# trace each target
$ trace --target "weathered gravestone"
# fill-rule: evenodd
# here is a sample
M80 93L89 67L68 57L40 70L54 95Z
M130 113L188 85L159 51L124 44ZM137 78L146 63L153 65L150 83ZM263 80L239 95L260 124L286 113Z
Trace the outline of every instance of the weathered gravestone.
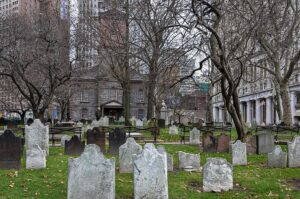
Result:
M169 128L169 134L174 135L178 135L178 127L174 125L171 125Z
M119 147L125 143L126 141L126 133L122 130L118 128L117 128L113 130L115 131L110 132L109 135L109 153L114 155L119 154Z
M193 128L191 132L190 130L190 144L193 145L199 145L200 143L200 130L196 129L198 128Z
M0 169L20 169L21 167L22 147L22 139L20 138L15 136L13 132L9 130L5 130L3 134L0 137Z
M206 164L204 165L203 172L203 191L206 192L212 192L210 191L216 192L227 191L233 189L233 170L232 165L229 164L225 159L221 158L208 158Z
M67 155L80 155L84 150L85 146L85 142L83 140L82 143L77 135L74 135L69 141L65 141L65 147L64 154Z
M34 145L36 146L32 146L30 149L26 149L26 169L41 169L46 168L46 151L40 148L39 145Z
M179 169L183 169L189 171L193 171L200 170L200 154L193 154L187 153L180 151L178 152L179 158Z
M121 123L125 122L125 118L122 116L121 116L118 121Z
M257 148L257 136L255 135L251 136L247 136L245 139L247 149L247 153L250 154L256 154L258 153Z
M246 143L242 143L240 140L238 140L233 144L232 145L232 164L235 165L247 165L247 158Z
M126 143L120 146L119 151L119 172L122 173L132 173L133 171L133 162L132 160L133 154L140 154L142 151L142 146L141 146L135 142L134 138L130 137L128 139L127 137Z
M134 198L137 199L168 199L168 190L167 167L167 159L166 154L160 154L156 149L154 145L147 143L144 148L143 152L138 155L133 155L134 169Z
M274 148L274 135L270 132L261 132L263 133L258 133L257 136L258 152L258 154L263 154L272 152Z
M49 154L49 128L48 126L44 126L39 119L35 119L33 123L29 126L27 124L25 127L25 141L26 149L29 150L37 145L43 150L45 150L47 155Z
M61 146L64 147L65 147L65 141L69 141L71 138L71 136L67 135L63 135L61 138Z
M115 199L115 162L114 158L110 159L106 159L102 153L101 154L100 149L96 144L92 144L86 146L84 151L79 158L70 158L68 165L69 169L68 180L68 199Z
M101 150L101 152L105 154L106 152L106 135L102 128L96 127L91 130L88 130L87 133L87 144L95 144L99 146Z
M162 154L166 153L167 155L167 170L169 171L173 171L173 156L171 154L167 153L164 146L158 146L157 148L158 152Z
M274 149L273 152L269 153L268 154L268 167L281 168L285 168L287 165L287 153L282 151L281 147L277 145Z
M217 150L217 138L214 137L212 133L203 133L202 138L203 141L202 142L203 152L216 152Z
M159 119L158 122L158 127L161 128L165 128L165 123L167 122L163 119Z
M143 127L143 121L139 119L137 119L136 122L136 127L140 128Z
M292 141L288 143L288 167L300 167L300 136L295 136Z
M130 120L131 125L135 127L136 125L136 117L134 115Z
M217 152L229 152L229 148L230 144L231 141L230 136L223 134L222 134L218 136L217 141Z

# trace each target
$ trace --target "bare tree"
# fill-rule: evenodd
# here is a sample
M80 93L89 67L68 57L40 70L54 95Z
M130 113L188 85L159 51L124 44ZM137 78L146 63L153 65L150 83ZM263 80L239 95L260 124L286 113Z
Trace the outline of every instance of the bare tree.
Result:
M192 12L196 19L196 29L209 39L209 43L208 47L210 51L210 58L214 67L217 69L220 79L220 89L225 106L233 120L238 134L238 139L243 139L245 135L245 128L239 104L238 88L240 85L249 61L253 55L255 48L254 42L252 40L252 30L254 25L249 18L250 14L250 9L246 1L226 1L218 0L214 1L196 0L192 0Z
M281 117L280 100L284 111L281 113L283 114L282 121L287 125L292 126L292 118L289 91L289 81L293 74L299 62L300 56L299 40L300 38L300 6L298 0L273 0L271 1L255 1L249 2L253 21L257 24L254 30L256 32L255 37L260 47L261 53L264 56L260 59L267 61L267 65L257 65L270 73L274 78L274 85L276 89L277 99L279 100L277 108L279 117Z
M156 95L158 87L159 78L165 69L165 68L178 66L180 57L185 56L191 49L191 38L187 37L185 29L180 26L179 21L184 12L183 1L179 0L159 1L153 1L144 0L140 1L137 1L132 4L132 9L129 16L132 20L132 25L137 31L137 36L131 41L131 45L137 50L135 56L139 61L140 67L147 75L146 85L147 95L147 101L148 105L147 110L147 118L149 119L155 116L154 113L154 106L160 104L155 101L158 99Z
M69 62L69 48L68 23L61 20L57 15L45 11L40 13L34 13L30 16L7 16L1 19L0 27L2 27L0 34L1 39L0 46L0 75L9 78L23 98L27 101L31 108L35 117L42 119L45 111L53 99L56 90L70 80L72 72L71 62Z

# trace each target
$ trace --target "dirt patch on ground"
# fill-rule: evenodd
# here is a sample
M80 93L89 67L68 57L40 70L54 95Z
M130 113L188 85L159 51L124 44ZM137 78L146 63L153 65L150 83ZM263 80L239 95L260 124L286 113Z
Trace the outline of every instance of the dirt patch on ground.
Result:
M300 191L300 179L290 179L286 181L290 188L294 189L292 190Z
M203 184L197 181L192 181L188 183L188 187L189 187L195 191L199 192L203 192ZM234 184L233 189L233 191L244 191L247 189L242 187L238 184Z

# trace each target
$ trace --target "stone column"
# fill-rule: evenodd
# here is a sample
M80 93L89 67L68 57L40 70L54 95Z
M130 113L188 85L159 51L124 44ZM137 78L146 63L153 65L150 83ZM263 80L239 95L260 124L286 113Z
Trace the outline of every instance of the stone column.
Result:
M241 116L244 122L244 115L243 106L243 102L240 102L239 106L240 110Z
M291 109L292 121L293 125L295 121L294 120L295 113L296 111L295 107L296 103L295 96L295 92L291 92L290 95L290 100L291 98L290 104L291 102Z
M272 101L271 97L267 97L269 98L266 98L266 125L268 125L272 123Z
M255 116L256 120L256 124L259 125L261 124L260 113L261 115L260 110L260 99L257 99L256 102L256 115Z
M223 107L219 107L219 120L217 121L222 122L224 122L223 115L223 111L224 111Z
M213 108L213 112L212 110L213 117L213 121L216 121L217 114L216 113L216 109L217 109L214 105Z
M251 110L251 105L252 105L251 101L247 101L247 121L245 121L251 125L252 121Z

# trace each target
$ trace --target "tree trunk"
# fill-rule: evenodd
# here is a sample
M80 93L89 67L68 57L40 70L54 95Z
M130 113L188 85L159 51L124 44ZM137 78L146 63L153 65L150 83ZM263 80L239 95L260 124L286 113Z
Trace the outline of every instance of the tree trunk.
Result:
M124 82L123 89L123 107L124 111L125 125L129 125L130 121L129 122L130 118L130 96L131 98L130 93L130 83L129 81L125 83Z
M292 126L292 121L291 106L289 93L288 88L288 83L284 83L286 82L280 84L280 92L282 103L282 107L284 111L283 110L282 121L288 126Z
M212 98L210 97L211 91L209 91L209 93L207 95L207 101L206 116L206 121L209 122L213 122L213 109Z
M275 107L278 117L279 121L282 121L282 114L281 101L280 90L278 86L279 85L275 85L274 83L275 91L275 97L274 99L275 103Z
M151 74L149 78L148 88L147 99L148 99L147 112L147 119L149 120L154 117L154 109L155 95L154 97L155 93L155 80L152 76Z

